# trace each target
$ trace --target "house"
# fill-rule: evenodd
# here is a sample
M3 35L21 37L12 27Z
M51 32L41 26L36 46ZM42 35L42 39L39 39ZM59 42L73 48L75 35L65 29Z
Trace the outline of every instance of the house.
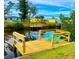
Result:
M21 18L16 16L5 16L5 20L10 20L17 21L21 21Z

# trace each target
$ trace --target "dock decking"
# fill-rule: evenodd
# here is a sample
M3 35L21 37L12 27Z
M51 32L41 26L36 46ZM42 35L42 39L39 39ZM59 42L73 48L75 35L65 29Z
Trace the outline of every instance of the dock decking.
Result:
M47 49L48 49L52 48L51 43L48 42L48 41L41 39L42 40L29 41L25 43L25 53L23 53L23 50L22 43L19 44L22 46L20 46L17 44L15 44L15 47L19 47L17 49L22 55L32 53L40 51Z
M70 42L64 41L64 40L60 40L59 42L61 43L58 43L58 44L54 43L54 36L53 36L53 39L51 41L48 41L49 40L43 39L42 37L41 39L33 40L33 41L25 41L25 39L27 39L27 37L23 35L16 32L13 32L14 47L21 53L21 55L30 54L31 53L39 52L39 51L46 50L46 49L50 49L57 46L61 46L62 44L66 44ZM56 35L61 35L62 37L63 33L59 33L57 34L56 32L55 37ZM68 37L66 37L68 40L69 41L70 38L69 36ZM70 35L70 34L66 33L66 35ZM19 38L19 40L16 39ZM20 40L20 41L19 41Z

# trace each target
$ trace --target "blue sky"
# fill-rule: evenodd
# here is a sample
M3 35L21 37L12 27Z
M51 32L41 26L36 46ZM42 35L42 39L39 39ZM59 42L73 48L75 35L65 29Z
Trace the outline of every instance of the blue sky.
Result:
M58 17L61 13L65 15L65 16L69 16L70 12L71 11L75 9L75 1L73 0L28 0L34 4L32 5L35 5L36 6L38 11L36 15L42 15L46 17L44 18L47 18ZM17 9L16 11L16 6L12 7L11 11L14 13L10 14L10 15L14 16L18 16L19 11ZM9 3L7 2L9 1L13 1L14 3L18 3L18 0L5 0L5 4Z

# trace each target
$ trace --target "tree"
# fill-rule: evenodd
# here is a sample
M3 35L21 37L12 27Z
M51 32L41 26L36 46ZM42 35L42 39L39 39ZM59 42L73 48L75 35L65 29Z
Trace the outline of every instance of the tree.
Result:
M54 15L52 18L53 19L55 19Z
M44 16L38 16L34 17L41 20L38 22L45 23L45 21Z
M10 12L11 7L15 4L11 1L10 0L6 6L5 4L4 11L4 15L9 14L7 13L11 13Z
M63 21L62 22L61 29L66 30L70 32L71 32L71 38L73 42L75 39L75 11L71 11L70 16L68 17L65 16L60 14L59 18L61 18L59 19Z
M75 40L75 11L71 11L70 16L71 22L70 26L72 27L69 28L73 30L70 30L71 32L71 39Z
M17 0L19 1L18 6L18 8L20 12L19 14L22 21L25 21L26 19L29 20L30 23L30 18L34 16L35 15L37 10L35 6L31 5L33 4L31 3L27 0ZM31 39L30 30L29 32L29 36ZM27 25L28 25L28 24L27 23Z
M73 21L74 24L75 22L74 23L75 19L75 11L71 11L70 16L70 17Z
M59 15L60 20L64 21L62 20L64 20L64 15L62 14Z
M44 16L37 16L34 18L44 19Z
M29 6L28 5L28 1L24 0L18 0L19 2L18 8L20 12L19 14L21 18L21 20L26 20L24 19L28 18L28 12Z
M29 18L31 18L35 16L37 12L37 8L35 6L34 7L32 3L29 3L29 9L28 14Z
M24 21L26 20L24 19L29 19L31 16L32 14L32 18L36 13L36 7L31 4L33 3L31 3L27 0L18 0L19 2L18 8L20 12L19 14L23 22Z
M59 15L59 18L60 18L61 22L63 23L61 24L61 29L63 29L64 28L65 31L65 27L67 27L65 26L67 24L65 23L65 16L62 14ZM63 26L64 25L64 26Z

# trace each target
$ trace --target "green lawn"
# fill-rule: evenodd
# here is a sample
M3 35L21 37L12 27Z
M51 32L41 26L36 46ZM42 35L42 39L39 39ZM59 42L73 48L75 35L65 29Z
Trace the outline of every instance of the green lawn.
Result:
M64 46L56 48L55 48L48 50L36 53L34 53L34 54L23 57L22 59L75 59L75 43L74 43Z

